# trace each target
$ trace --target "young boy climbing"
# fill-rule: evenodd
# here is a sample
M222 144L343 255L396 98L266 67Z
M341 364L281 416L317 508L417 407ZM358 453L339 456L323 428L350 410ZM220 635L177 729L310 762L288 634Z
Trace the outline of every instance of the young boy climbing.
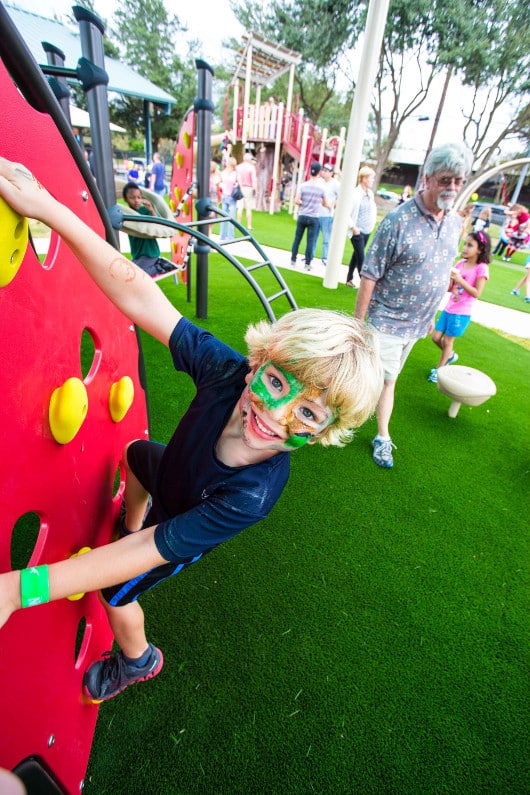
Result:
M162 652L146 639L143 612L137 600L142 593L202 557L224 541L268 515L288 480L290 453L305 444L342 445L351 439L353 430L373 412L382 387L382 371L372 337L359 321L328 310L304 309L287 314L274 325L263 321L247 329L248 359L183 317L148 275L116 251L45 190L24 166L0 158L0 194L18 213L43 221L60 235L104 294L131 320L169 348L176 369L190 374L198 391L167 446L144 440L131 441L123 452L126 479L121 539L75 558L0 575L0 627L15 610L82 592L101 590L102 600L119 649L92 664L84 675L84 693L94 701L110 699L130 684L154 677L163 668Z

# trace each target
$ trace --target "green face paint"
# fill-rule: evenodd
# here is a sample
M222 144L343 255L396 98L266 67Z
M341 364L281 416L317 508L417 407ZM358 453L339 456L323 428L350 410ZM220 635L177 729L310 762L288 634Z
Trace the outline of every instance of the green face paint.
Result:
M298 449L308 443L312 437L310 433L301 435L290 435L285 443L288 446L294 449Z
M258 397L266 409L273 410L287 404L304 391L304 386L291 374L286 371L280 366L269 362L258 369L250 382L249 387L250 391ZM271 392L266 383L263 377L266 370L271 365L283 375L289 387L289 392L279 397L275 397Z
M327 423L328 419L321 422L307 420L303 414L303 406L305 399L314 400L318 397L318 390L310 390L290 373L272 362L268 362L259 368L249 383L249 391L252 399L264 410L272 412L280 408L286 407L286 412L283 419L277 420L287 429L288 435L285 445L293 449L298 449L308 443ZM273 382L275 378L280 381L278 385ZM278 375L274 376L274 369Z

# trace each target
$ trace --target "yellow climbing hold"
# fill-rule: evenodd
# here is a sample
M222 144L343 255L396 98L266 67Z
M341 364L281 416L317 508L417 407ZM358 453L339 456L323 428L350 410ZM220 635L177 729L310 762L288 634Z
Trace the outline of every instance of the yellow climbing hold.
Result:
M56 441L61 444L67 444L76 436L87 415L88 407L88 397L85 385L79 378L71 377L65 381L62 386L55 389L51 396L49 408L49 422L52 434Z
M134 385L132 379L128 376L123 376L120 380L112 384L109 395L109 411L114 422L119 422L124 418L133 402L134 398Z
M72 554L69 558L73 558L85 554L91 550L91 548L87 546L80 548L78 552ZM74 594L67 597L68 600L72 601L76 601L81 599L85 595L84 591L83 593Z
M12 281L16 275L24 257L28 242L28 220L14 211L4 200L0 198L0 287L4 287Z
M183 139L184 145L188 150L190 147L191 141L191 137L189 133L190 132L185 131L183 134Z

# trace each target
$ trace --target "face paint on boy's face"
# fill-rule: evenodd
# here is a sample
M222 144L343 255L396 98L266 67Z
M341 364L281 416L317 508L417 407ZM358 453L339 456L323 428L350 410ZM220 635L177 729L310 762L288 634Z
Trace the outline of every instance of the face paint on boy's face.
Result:
M268 416L272 417L273 425L278 425L289 434L287 439L282 439L281 443L291 449L297 449L308 442L330 422L331 412L325 404L323 394L320 390L307 388L290 373L278 365L267 363L258 369L249 382L249 398L251 405L255 408L258 424Z

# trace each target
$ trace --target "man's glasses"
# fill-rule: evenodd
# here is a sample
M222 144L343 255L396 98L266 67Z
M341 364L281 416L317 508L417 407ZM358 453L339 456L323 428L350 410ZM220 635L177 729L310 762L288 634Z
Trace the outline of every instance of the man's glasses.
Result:
M436 181L440 186L445 188L450 187L454 183L456 187L460 187L466 184L466 180L463 177L448 176L444 177L435 177Z

